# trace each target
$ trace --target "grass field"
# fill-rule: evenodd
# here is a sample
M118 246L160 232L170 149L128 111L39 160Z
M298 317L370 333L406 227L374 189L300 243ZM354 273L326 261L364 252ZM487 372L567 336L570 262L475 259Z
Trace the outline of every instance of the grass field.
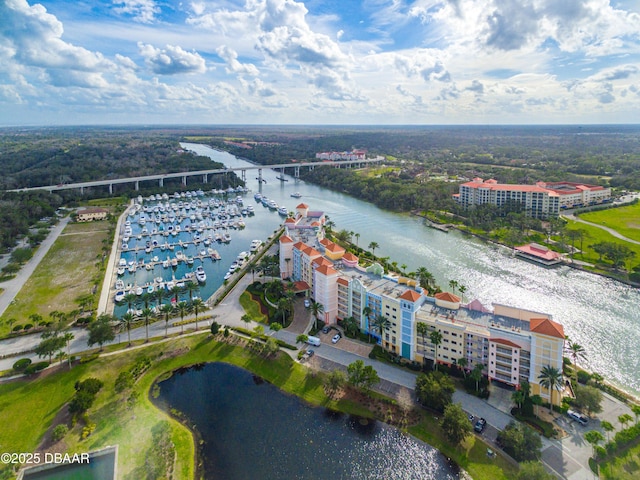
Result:
M627 268L640 264L640 245L626 242L615 237L609 233L597 227L570 220L567 226L570 230L581 229L588 233L583 242L583 246L584 252L576 254L574 258L595 264L599 263L599 255L590 246L602 242L609 242L622 244L626 246L630 249L635 252L635 257L628 262ZM575 241L575 247L580 249L580 241ZM610 264L610 262L603 260L604 264Z
M611 228L615 230L624 236L633 240L640 241L640 203L637 204L616 208L579 214L579 217L584 220Z
M68 312L78 308L75 299L83 295L90 294L93 285L101 281L101 274L97 265L103 240L107 239L108 223L103 221L68 225L36 268L33 274L25 283L13 302L3 314L3 319L16 318L16 324L27 324L29 315L36 313L48 320L49 313L53 311ZM5 336L9 331L9 325L4 322L0 327L0 336Z
M600 465L600 478L611 480L634 480L640 478L640 445L636 445L625 452L621 457L615 458L608 462Z
M326 397L322 384L322 378L282 353L275 359L266 359L241 346L216 341L204 334L181 338L112 356L99 358L89 363L74 366L70 371L65 365L61 371L37 378L17 381L0 385L0 444L6 452L32 452L40 445L49 429L59 423L68 401L72 398L75 382L90 377L97 377L105 383L88 415L89 422L97 423L93 435L83 440L80 435L84 425L80 420L56 447L60 451L79 453L110 445L119 444L118 465L119 477L125 479L145 479L145 461L153 452L152 430L161 422L170 422L171 439L176 449L176 461L174 478L187 479L194 478L194 443L189 430L153 405L149 395L157 378L167 378L167 373L182 366L205 362L221 361L239 366L253 372L286 392L294 394L314 405L330 407L351 414L373 416L363 405L345 400L335 402ZM468 470L476 480L500 480L514 477L514 467L499 456L490 460L486 455L486 445L476 437L469 437L463 446L457 450L448 446L431 415L425 412L423 422L410 429L410 433L440 449L446 455ZM118 394L113 390L116 376L145 355L153 361L151 366L132 389L140 393L138 402L128 407L126 400L130 392Z

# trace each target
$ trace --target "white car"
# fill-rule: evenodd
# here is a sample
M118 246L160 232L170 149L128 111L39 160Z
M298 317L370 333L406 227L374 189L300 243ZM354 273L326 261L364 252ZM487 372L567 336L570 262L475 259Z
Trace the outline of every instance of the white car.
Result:
M335 334L331 341L334 345L335 344L341 339L341 335L340 334Z
M310 308L311 302L309 299L305 299L304 302L305 309L306 308Z

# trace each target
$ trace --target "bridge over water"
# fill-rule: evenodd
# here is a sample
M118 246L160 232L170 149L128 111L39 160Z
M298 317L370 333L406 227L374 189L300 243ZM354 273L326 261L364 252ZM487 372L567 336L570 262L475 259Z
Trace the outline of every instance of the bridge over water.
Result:
M170 173L93 181L23 188L10 190L14 192L23 192L39 190L45 190L51 192L62 190L79 189L83 194L85 188L108 186L110 195L112 194L114 185L133 183L136 191L140 188L140 182L151 181L157 181L161 188L164 184L164 180L174 178L181 178L182 185L187 186L187 177L201 177L202 183L207 184L210 176L225 174L232 172L240 172L242 181L246 181L246 170L258 170L258 180L262 182L262 169L269 169L280 170L280 178L283 179L285 169L293 169L293 177L299 178L300 168L307 168L312 171L315 167L332 166L336 168L349 167L360 168L364 165L385 161L383 156L379 156L373 159L328 161L292 163L269 165L258 165L228 168Z

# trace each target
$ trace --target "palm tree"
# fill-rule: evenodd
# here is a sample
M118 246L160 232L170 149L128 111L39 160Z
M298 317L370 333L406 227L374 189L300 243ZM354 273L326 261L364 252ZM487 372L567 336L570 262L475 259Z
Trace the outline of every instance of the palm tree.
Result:
M198 314L204 311L207 307L206 303L200 298L196 298L191 301L191 308L193 311L195 315L195 329L197 332L198 328Z
M379 244L377 242L373 241L368 246L369 249L372 250L372 254L375 260L375 249L378 248L379 248Z
M610 432L614 431L614 427L612 423L602 419L601 424L602 429L606 432L607 436L607 443L609 440L610 436Z
M162 315L164 315L165 319L165 337L169 336L168 335L168 324L170 317L174 310L173 306L169 304L163 304L160 308L159 310Z
M286 319L286 315L291 302L288 298L284 297L283 297L278 300L277 305L277 310L282 313L282 325L285 325Z
M145 324L146 334L146 342L150 341L149 340L148 328L149 322L152 317L154 317L154 313L151 309L147 307L148 308L144 308L141 315L144 320Z
M536 395L531 396L530 399L532 403L535 407L535 415L537 418L538 414L538 407L544 403L542 398L541 396L536 394Z
M442 334L437 330L432 330L429 335L431 343L435 346L434 369L437 370L438 345L439 346L442 342L442 338L443 340Z
M154 294L150 293L149 293L145 291L140 297L140 299L144 305L144 309L148 309L150 304L154 299L155 298Z
M372 312L371 308L367 305L362 310L362 314L361 312L362 317L366 318L366 326L369 338L369 343L371 340L370 316Z
M310 313L313 315L314 319L315 328L317 329L317 325L318 315L320 315L324 313L324 306L316 301L312 301L310 307Z
M183 325L184 317L189 313L190 309L190 308L188 303L184 301L181 301L176 304L175 309L179 314L181 318L181 335L184 331L184 323Z
M121 322L124 323L128 334L128 346L131 346L131 342L130 335L131 325L133 322L135 318L133 314L134 313L128 312L121 316Z
M540 385L549 390L550 394L550 404L549 406L550 414L552 414L553 397L553 391L556 390L560 391L563 387L563 379L562 374L557 368L547 365L542 368L538 379L540 381Z
M426 343L425 338L429 330L429 328L427 324L423 322L417 322L416 326L416 330L417 334L421 335L423 343L423 363L425 359L426 361Z
M374 318L373 322L380 335L381 344L384 346L383 330L385 330L391 326L391 322L386 316L382 315L378 315Z
M462 357L458 359L457 362L458 367L462 370L463 376L466 380L466 367L468 366L468 362L467 358L463 357Z
M472 370L470 374L470 376L476 383L476 393L479 389L479 383L482 378L485 365L481 363L477 363Z
M183 291L183 289L177 285L176 285L171 288L170 292L174 300L174 304L175 302L177 304L179 300L179 296Z
M626 429L626 424L632 422L633 420L633 418L628 414L627 413L620 415L618 418L618 420L621 424L624 430L625 427Z
M584 438L586 441L592 445L592 456L595 460L596 454L595 449L600 442L604 440L604 436L600 432L596 430L592 430L585 433Z
M358 248L358 242L360 237L360 233L355 233L354 235L356 239L356 245Z
M571 358L572 362L576 368L576 376L577 374L577 360L580 359L584 360L586 357L586 351L582 346L575 342L570 342L567 348L568 353Z
M134 306L137 305L138 299L138 297L132 291L124 296L123 300L127 305L128 311L131 311Z
M640 405L634 405L631 407L633 414L634 412L635 418L636 423L637 425L640 415Z
M456 287L457 289L459 285L457 281L455 280L451 280L449 283L449 285L455 295Z
M188 281L190 282L186 282L184 289L188 294L188 302L192 301L194 297L193 296L194 292L198 292L199 291L199 287L198 283L193 281Z
M250 316L247 314L243 314L241 318L242 321L245 322L247 329L252 320Z
M512 394L511 399L512 397L512 400L517 406L519 410L522 408L522 404L525 402L524 393L522 390L515 390Z
M157 301L157 306L160 307L162 303L163 298L165 297L166 291L164 288L158 288L155 292L154 294L155 298Z
M68 331L64 333L63 337L66 343L67 351L67 355L69 368L71 368L70 344L70 341L74 339L74 334Z
M459 291L461 295L461 299L464 303L464 294L467 290L467 287L463 285L459 285L458 288Z

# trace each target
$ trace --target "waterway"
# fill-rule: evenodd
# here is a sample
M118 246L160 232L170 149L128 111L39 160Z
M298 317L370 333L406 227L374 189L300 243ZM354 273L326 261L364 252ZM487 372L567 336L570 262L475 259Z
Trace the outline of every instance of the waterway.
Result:
M302 200L313 210L322 210L335 222L337 230L344 229L360 234L357 243L364 248L374 241L380 246L375 250L376 256L388 256L399 265L406 264L409 272L423 266L433 273L439 285L446 288L450 280L455 280L466 287L465 300L478 299L486 306L499 303L552 314L554 319L563 324L566 335L585 348L587 357L581 364L636 395L640 395L640 290L600 276L562 266L555 269L547 269L513 257L510 250L488 244L454 231L446 233L426 227L419 218L388 212L355 198L286 176L287 182L277 180L278 172L265 168L262 173L266 183L258 184L256 170L247 170L247 186L254 191L259 191L291 210ZM183 147L231 167L251 166L249 162L204 145L184 143ZM281 220L275 213L254 223L264 229L262 233L252 230L252 238L264 238L273 232ZM290 198L292 192L301 192L302 199ZM256 204L256 218L261 207Z
M383 478L388 479L425 479L452 480L464 477L437 450L379 422L367 421L365 425L356 418L308 406L297 398L283 393L272 385L262 382L243 369L223 363L211 363L198 368L181 370L165 381L161 382L158 400L164 408L175 408L186 416L190 425L194 425L203 439L204 478L235 480L308 479L314 478L359 479Z

